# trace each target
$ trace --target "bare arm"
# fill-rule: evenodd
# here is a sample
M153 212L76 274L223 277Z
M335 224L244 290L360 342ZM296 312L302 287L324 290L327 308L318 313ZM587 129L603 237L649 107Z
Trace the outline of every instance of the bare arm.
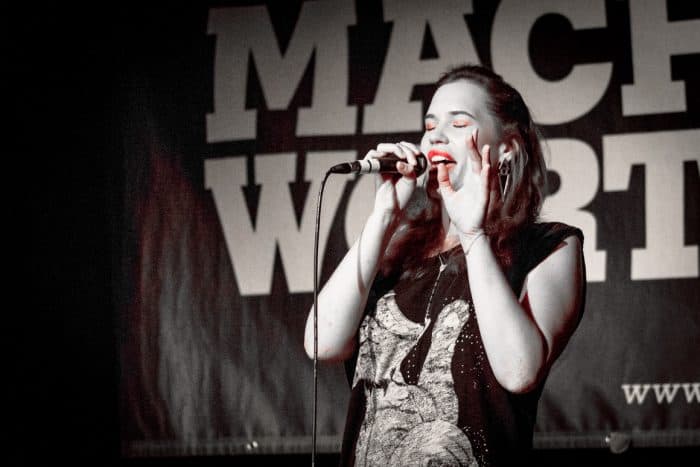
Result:
M519 393L533 389L545 374L568 340L576 325L583 292L583 263L580 241L575 237L566 238L559 247L528 274L521 298L514 295L482 229L487 206L491 194L490 185L492 177L489 145L485 145L480 153L477 148L478 130L466 142L471 158L471 169L465 173L462 187L454 191L446 167L438 166L438 179L442 197L452 225L459 236L466 255L471 291L483 344L491 367L498 382L509 391Z
M390 177L383 179L379 178L373 212L368 218L359 237L348 251L319 294L317 319L318 333L318 358L325 360L342 360L349 357L354 349L355 337L364 309L371 285L376 275L380 261L391 234L391 226L411 196L416 184L413 168L416 164L415 156L419 151L417 146L403 142L398 144L379 144L377 149L369 152L366 157L375 157L390 153L396 154L407 162L396 167L403 176L396 181ZM314 310L312 306L307 318L304 339L305 352L312 359L314 355Z
M471 291L483 344L494 374L501 385L512 392L520 393L533 389L546 373L569 339L576 325L583 292L583 272L580 240L572 235L564 240L559 247L528 274L521 299L515 296L492 251L486 237L481 237L472 245L467 257Z
M318 298L318 358L325 360L341 360L347 358L354 349L354 337L364 310L370 287L376 274L380 258L388 239L388 228L391 222L391 214L373 214L368 219L359 237L349 250L320 292ZM305 330L304 344L307 355L312 359L314 354L313 306L307 318Z

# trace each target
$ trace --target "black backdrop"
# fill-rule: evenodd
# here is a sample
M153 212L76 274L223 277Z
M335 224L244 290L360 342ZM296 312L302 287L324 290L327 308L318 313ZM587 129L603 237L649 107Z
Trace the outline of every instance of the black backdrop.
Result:
M9 210L20 221L30 212L26 225L31 226L29 237L19 228L19 245L31 240L27 249L30 261L22 261L19 285L31 302L28 325L10 339L17 346L15 380L32 383L12 385L14 397L29 403L11 407L17 409L18 459L99 457L106 462L118 458L121 446L116 405L125 368L117 353L123 346L121 305L124 291L119 272L123 264L124 241L120 230L128 222L123 203L129 192L126 165L130 129L125 124L125 108L133 108L132 91L140 86L138 78L148 76L158 83L175 84L169 72L174 68L192 77L192 70L177 60L193 38L182 32L188 24L206 25L206 7L167 12L154 8L118 8L100 13L54 6L39 12L22 11L16 19L24 19L12 41L18 52L10 55L11 73L19 72L10 100L20 131L10 135L10 146L20 163L16 173L29 175L13 193L21 193L23 210ZM684 118L676 115L625 120L625 131L645 131L654 126L669 129L697 128L696 84L697 54L674 62L675 73L685 77L689 108ZM662 287L672 305L679 288L692 295L686 310L697 312L697 280ZM685 164L684 175L686 205L697 205L697 166ZM685 244L697 244L697 214L685 212ZM638 366L673 370L678 362L660 358L638 359ZM630 262L622 256L608 277L629 276ZM680 361L691 361L698 347L691 340L690 347L682 346ZM622 14L627 2L608 2L608 12ZM687 445L691 436L677 442L661 437L654 445ZM635 198L643 197L638 174L629 190ZM658 344L659 336L652 331L660 325L651 325L643 338ZM597 344L585 354L589 358L596 353L616 354ZM685 330L697 337L697 314ZM188 148L184 137L174 136L175 146ZM591 410L592 418L611 416L603 410ZM563 126L561 135L576 134L574 126ZM639 334L619 339L626 348ZM661 423L673 422L674 414L662 414ZM370 142L360 137L357 144L358 151ZM685 13L678 18L697 18L696 12ZM149 109L148 102L138 102L139 109ZM579 460L592 458L590 454L576 454ZM633 246L644 245L642 240L629 240ZM630 230L644 230L641 221ZM338 145L345 146L349 140L340 139ZM616 300L625 303L625 293ZM208 462L226 462L212 457ZM191 30L195 38L202 30ZM192 162L195 171L203 169ZM602 153L598 142L595 153Z

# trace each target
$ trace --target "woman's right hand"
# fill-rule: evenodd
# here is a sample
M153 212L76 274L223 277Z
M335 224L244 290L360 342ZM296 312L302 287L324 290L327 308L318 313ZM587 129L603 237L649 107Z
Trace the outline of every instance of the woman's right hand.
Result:
M376 178L376 188L374 212L381 214L394 214L403 210L411 196L416 185L416 175L413 168L417 166L416 156L421 152L415 144L404 142L399 143L380 143L375 150L371 150L366 154L365 159L380 157L393 154L406 162L397 163L397 170L401 174L400 178L391 174L379 174Z

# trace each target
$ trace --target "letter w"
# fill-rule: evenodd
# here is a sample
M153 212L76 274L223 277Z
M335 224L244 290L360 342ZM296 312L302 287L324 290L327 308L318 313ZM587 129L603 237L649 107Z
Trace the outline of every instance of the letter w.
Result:
M271 289L276 249L278 247L290 293L309 292L313 291L313 249L316 213L316 196L327 167L343 161L354 160L357 154L353 151L340 152L319 152L307 154L305 180L311 182L305 201L301 222L297 223L289 186L295 179L295 165L296 155L292 153L260 154L255 156L255 181L261 185L255 225L251 221L244 195L243 187L247 185L246 157L240 157L205 160L205 185L212 193L241 295L268 295ZM345 186L344 182L326 184L319 234L319 262L322 258L329 230Z
M694 399L696 403L700 403L700 383L683 383L682 385L685 395L687 403L692 403Z
M623 384L622 386L626 399L627 404L629 405L636 401L637 404L642 404L651 386L648 384Z
M670 384L668 383L664 384L652 384L656 397L657 403L661 404L662 402L672 403L678 390L680 389L681 385L677 383Z

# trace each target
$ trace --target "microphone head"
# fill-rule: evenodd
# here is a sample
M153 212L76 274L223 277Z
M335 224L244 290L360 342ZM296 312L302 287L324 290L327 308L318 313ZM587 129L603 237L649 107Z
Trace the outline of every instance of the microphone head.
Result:
M414 169L416 176L419 176L423 174L427 169L429 165L428 160L424 154L420 153L416 155L416 159L417 163Z

